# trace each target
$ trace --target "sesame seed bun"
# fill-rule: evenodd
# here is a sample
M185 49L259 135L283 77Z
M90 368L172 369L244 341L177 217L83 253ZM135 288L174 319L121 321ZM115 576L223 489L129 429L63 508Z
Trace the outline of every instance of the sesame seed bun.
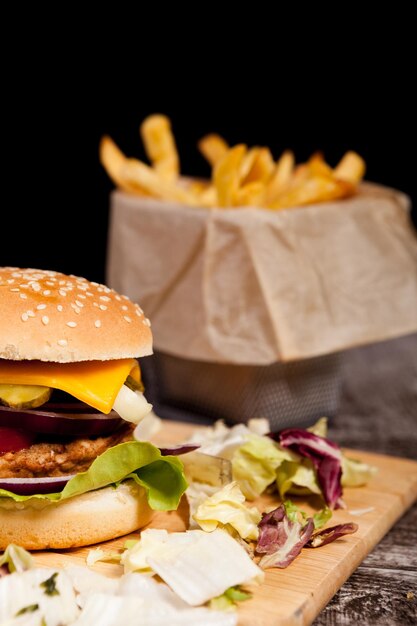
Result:
M30 550L51 549L65 549L98 543L133 532L147 524L151 519L153 512L148 505L144 489L132 481L126 481L117 488L107 487L72 498L59 503L53 503L33 500L25 503L25 507L6 498L0 498L0 550L4 550L11 542Z
M149 320L145 317L139 305L133 303L125 296L119 294L105 286L85 279L52 271L3 267L0 271L0 358L11 360L37 360L63 363L96 360L106 360L145 356L152 353L152 337Z

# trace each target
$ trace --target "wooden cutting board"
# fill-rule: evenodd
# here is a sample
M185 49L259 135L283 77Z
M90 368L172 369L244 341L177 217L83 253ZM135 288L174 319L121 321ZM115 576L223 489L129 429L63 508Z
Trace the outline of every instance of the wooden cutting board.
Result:
M336 511L330 523L355 522L360 525L357 533L318 549L304 549L299 557L285 570L271 569L266 572L265 582L259 587L252 587L253 598L239 606L239 626L303 626L311 623L344 582L397 520L417 498L417 462L365 452L347 451L348 455L378 467L378 473L366 487L344 489L344 498L348 509ZM61 552L40 552L35 554L35 560L38 565L57 567L73 564L85 565L85 559L90 548L82 548ZM171 531L185 530L188 513L187 503L184 498L177 512L156 513L150 527L165 528ZM171 443L184 441L197 426L167 421L155 442ZM110 576L119 576L123 569L117 564L99 563L93 568ZM262 510L279 501L275 496L261 497L255 504ZM121 549L127 537L103 543L103 550ZM309 501L298 500L306 510L311 509ZM353 513L371 508L373 510L357 515ZM127 538L138 538L137 534Z

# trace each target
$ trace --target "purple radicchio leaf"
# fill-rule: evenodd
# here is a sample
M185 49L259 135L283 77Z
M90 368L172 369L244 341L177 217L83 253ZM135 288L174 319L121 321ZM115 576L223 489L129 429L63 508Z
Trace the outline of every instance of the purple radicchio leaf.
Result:
M289 448L295 452L311 460L316 470L319 483L325 500L330 508L341 508L343 505L341 500L342 492L341 480L342 472L342 456L341 451L338 445L326 438L314 434L306 430L300 429L285 429L278 434L279 444L285 448ZM273 438L277 438L274 434Z
M174 455L178 456L184 454L194 451L201 446L197 444L183 444L173 445L169 447L159 448L162 456Z
M323 546L336 540L345 535L355 533L358 529L358 525L355 523L346 523L344 524L340 524L320 531L316 533L310 538L305 547L311 548L315 548Z
M284 506L282 505L273 511L263 516L259 524L259 540L257 545L256 552L264 555L259 562L259 566L263 568L272 567L286 568L300 553L305 544L310 540L314 529L313 519L309 518L304 526L299 522L294 522L290 521L286 514Z

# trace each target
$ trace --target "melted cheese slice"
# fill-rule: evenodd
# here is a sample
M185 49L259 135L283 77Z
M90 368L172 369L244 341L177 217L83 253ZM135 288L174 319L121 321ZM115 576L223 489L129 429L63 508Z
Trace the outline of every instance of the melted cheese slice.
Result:
M138 362L134 359L120 359L105 361L89 361L63 364L50 362L30 361L14 361L0 360L0 382L7 384L36 385L50 387L64 391L102 412L107 414L111 411L116 398L122 386L129 375L139 382L141 377Z

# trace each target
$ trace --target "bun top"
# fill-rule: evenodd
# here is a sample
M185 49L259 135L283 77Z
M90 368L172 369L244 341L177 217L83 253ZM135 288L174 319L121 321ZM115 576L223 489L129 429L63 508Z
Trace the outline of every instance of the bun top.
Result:
M51 271L0 267L0 358L11 360L38 360L64 363L91 360L106 360L144 356L152 353L152 335L149 322L139 305L132 303L128 298L103 285L78 277Z

